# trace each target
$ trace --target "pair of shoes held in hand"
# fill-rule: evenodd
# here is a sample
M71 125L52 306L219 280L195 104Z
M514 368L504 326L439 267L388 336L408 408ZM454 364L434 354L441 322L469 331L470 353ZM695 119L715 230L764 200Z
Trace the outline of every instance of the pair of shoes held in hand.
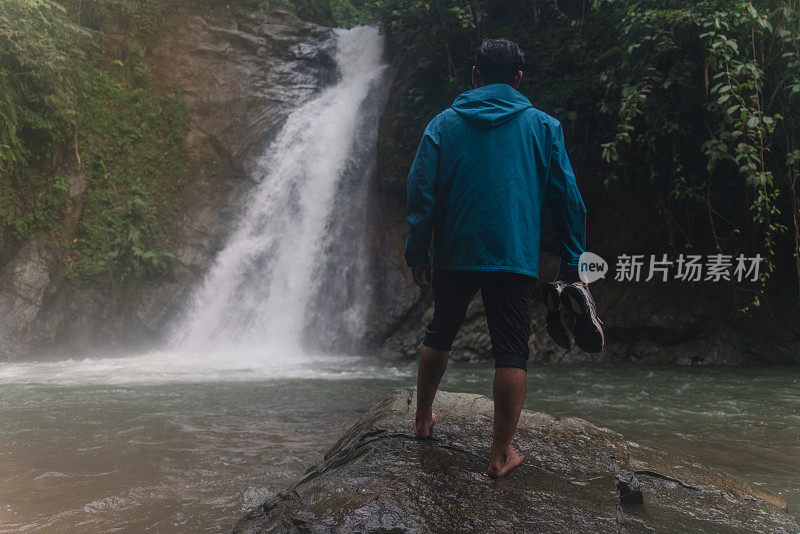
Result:
M557 280L543 285L543 300L547 310L546 323L546 330L553 340L560 346L568 350L572 348L572 338L582 350L591 353L600 353L604 347L604 335L601 321L597 315L596 306L592 296L587 287L580 281L571 284L561 280Z

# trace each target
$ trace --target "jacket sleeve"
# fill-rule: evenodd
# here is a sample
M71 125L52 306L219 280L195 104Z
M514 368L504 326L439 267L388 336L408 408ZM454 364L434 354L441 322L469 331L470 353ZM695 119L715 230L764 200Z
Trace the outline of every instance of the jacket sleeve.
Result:
M577 274L579 256L585 251L586 243L586 212L566 150L562 126L559 122L554 131L554 139L551 149L546 202L558 235L560 260L559 274Z
M407 220L410 226L406 241L405 259L409 267L424 264L430 262L429 247L434 227L434 212L438 177L439 155L441 140L441 133L440 129L441 115L437 115L427 126L420 143L407 180Z

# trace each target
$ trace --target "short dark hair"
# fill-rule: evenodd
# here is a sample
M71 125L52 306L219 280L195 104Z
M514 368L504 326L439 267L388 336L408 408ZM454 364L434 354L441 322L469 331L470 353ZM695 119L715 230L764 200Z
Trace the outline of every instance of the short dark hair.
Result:
M514 42L504 38L488 38L483 40L476 52L475 63L484 84L505 83L509 85L513 83L518 71L522 70L524 59L524 54L518 45Z

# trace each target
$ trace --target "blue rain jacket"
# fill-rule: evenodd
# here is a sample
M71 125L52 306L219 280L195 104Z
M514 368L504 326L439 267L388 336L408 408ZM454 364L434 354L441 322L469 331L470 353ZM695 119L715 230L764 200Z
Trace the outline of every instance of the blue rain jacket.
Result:
M538 277L542 209L547 206L559 235L560 274L576 274L579 255L585 251L585 209L565 147L561 122L534 108L527 98L507 84L493 84L467 91L458 96L452 106L435 117L426 128L411 168L407 183L407 217L410 227L406 242L405 256L408 267L430 262L429 249L432 233L434 240L432 265L438 269L508 271Z

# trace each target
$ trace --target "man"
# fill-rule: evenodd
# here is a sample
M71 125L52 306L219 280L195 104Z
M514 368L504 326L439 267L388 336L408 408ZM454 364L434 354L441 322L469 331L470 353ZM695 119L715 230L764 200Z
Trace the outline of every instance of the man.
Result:
M462 93L449 108L438 115L427 125L408 178L407 218L410 224L405 255L415 283L426 291L431 280L431 264L428 249L433 234L434 242L432 283L434 295L434 316L427 328L419 362L417 406L414 434L421 439L429 436L436 418L431 405L448 361L450 348L473 296L481 289L496 368L493 390L495 403L494 430L488 473L495 478L504 475L523 461L523 455L510 446L525 396L530 323L529 306L538 273L541 216L544 205L548 207L559 236L561 262L557 279L575 283L579 256L585 249L585 210L565 148L562 127L557 120L534 108L528 99L517 91L522 77L523 54L517 44L505 39L485 39L478 49L472 75L473 90Z

